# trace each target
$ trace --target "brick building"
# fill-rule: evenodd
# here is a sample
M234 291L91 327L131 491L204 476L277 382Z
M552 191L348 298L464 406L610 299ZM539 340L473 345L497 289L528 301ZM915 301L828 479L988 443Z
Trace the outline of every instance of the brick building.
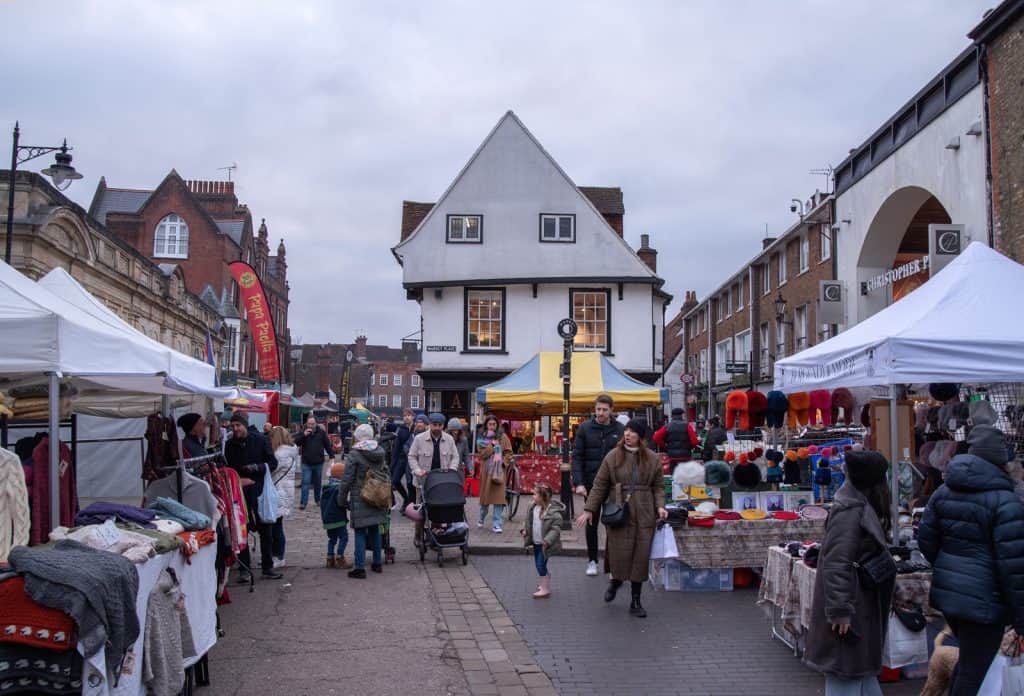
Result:
M1024 0L1006 0L988 14L968 35L982 47L983 77L987 99L989 160L990 166L992 243L998 250L1017 261L1024 263L1024 162L1020 155L1021 134L1024 130Z
M807 205L807 212L778 238L765 239L760 253L738 269L701 302L689 295L683 317L683 371L693 377L685 395L696 402L698 415L721 413L726 393L735 388L748 388L752 385L763 390L771 389L773 364L776 360L815 344L831 336L836 327L818 320L820 281L835 279L832 237L832 197L816 192ZM726 363L742 365L744 374L729 374Z
M232 383L238 378L254 380L257 373L257 359L252 335L237 285L232 278L227 264L242 259L254 268L264 287L276 332L283 381L288 381L289 353L287 261L283 239L278 243L275 256L270 253L268 228L264 219L255 233L251 212L235 196L234 183L229 181L186 181L173 169L154 190L112 188L101 178L88 212L115 235L164 269L179 269L188 291L200 297L220 313L226 330L226 339L220 355L220 366L224 383Z
M361 402L377 413L399 416L405 407L426 411L426 397L418 370L421 366L419 345L414 342L405 342L398 348L381 345L371 345L365 336L359 336L352 344L308 344L296 347L299 356L294 368L295 377L294 390L296 394L310 393L323 399L332 390L345 410ZM351 352L351 363L347 358Z

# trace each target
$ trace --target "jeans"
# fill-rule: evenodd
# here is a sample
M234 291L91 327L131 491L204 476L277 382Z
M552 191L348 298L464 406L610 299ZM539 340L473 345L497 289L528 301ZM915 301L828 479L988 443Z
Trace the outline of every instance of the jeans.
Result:
M348 544L349 535L347 527L340 527L326 530L328 538L327 547L327 556L336 555L343 556Z
M249 525L249 529L255 531L259 537L259 544L261 556L261 566L263 571L273 571L272 544L272 525L255 521L250 515ZM239 560L243 566L239 571L244 573L254 569L252 568L250 548L247 548L239 552Z
M312 464L302 463L302 477L300 499L300 506L305 507L308 503L310 485L312 485L314 494L314 499L317 504L320 504L322 483L323 464Z
M533 546L534 559L537 571L540 577L544 577L548 574L547 567L547 561L545 557L544 547L543 544L538 544L534 543Z
M875 675L856 679L848 679L832 675L826 675L826 696L882 696L881 688Z
M591 522L586 525L585 532L588 560L596 563L598 559L598 526L600 518L600 513L592 516ZM587 486L585 501L589 497L591 490L591 486Z
M505 505L495 505L488 506L481 505L479 519L480 524L483 524L487 515L487 508L490 507L492 512L492 528L496 530L502 528L502 518Z
M285 556L286 541L284 529L284 518L279 516L271 528L271 539L272 557L283 560Z
M408 472L408 461L399 461L396 465L395 469L392 473L392 487L402 498L402 510L409 504L415 501L415 492L411 484L407 484Z
M1001 644L1005 628L1001 625L982 624L954 618L946 618L960 646L959 659L952 678L949 692L950 696L973 696L977 693L989 667Z
M368 539L373 553L372 558L373 565L381 565L382 561L382 545L379 525L372 526L358 529L355 530L355 550L354 567L357 569L364 569L365 565L365 555Z

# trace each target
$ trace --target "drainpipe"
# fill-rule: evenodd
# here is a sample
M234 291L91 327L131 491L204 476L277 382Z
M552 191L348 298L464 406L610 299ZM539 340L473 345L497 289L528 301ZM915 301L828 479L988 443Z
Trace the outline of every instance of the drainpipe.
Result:
M995 216L993 190L992 163L989 100L989 85L987 65L987 48L982 44L979 54L979 61L983 90L983 118L986 176L986 194L988 214L987 221L988 244L991 248L995 248L994 229L994 220Z

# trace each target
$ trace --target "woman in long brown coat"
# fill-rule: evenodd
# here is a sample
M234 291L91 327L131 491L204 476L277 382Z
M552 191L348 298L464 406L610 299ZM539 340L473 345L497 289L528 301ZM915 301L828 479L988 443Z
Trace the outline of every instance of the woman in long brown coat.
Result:
M643 583L648 578L650 551L658 519L666 519L668 514L664 506L663 472L658 457L645 446L644 441L648 428L643 420L634 419L627 423L619 443L604 459L597 473L583 513L576 520L577 527L581 527L600 515L604 502L628 502L628 523L618 528L607 527L606 554L612 577L604 596L606 602L613 601L619 588L627 580L631 582L632 598L630 614L642 618L647 615L640 602Z
M506 501L506 492L505 475L512 462L513 454L510 440L501 428L497 418L492 415L485 417L482 431L477 440L477 450L476 454L478 474L480 478L479 502L480 512L477 527L483 527L489 505L492 509L492 532L502 533L502 517Z

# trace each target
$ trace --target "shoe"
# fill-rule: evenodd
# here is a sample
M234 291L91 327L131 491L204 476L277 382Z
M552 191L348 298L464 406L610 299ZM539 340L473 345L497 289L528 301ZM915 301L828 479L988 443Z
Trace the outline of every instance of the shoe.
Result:
M261 576L262 579L280 579L284 577L283 573L278 572L272 569L266 569L262 571Z
M642 607L639 595L633 595L629 611L630 614L638 618L647 618L647 611Z
M326 559L325 568L333 568L337 567L336 562L336 557L333 555L327 555Z
M537 591L532 595L534 599L541 599L549 597L551 595L550 588L550 574L540 579L540 584Z
M484 526L484 522L482 520L477 522L477 528L481 528Z
M612 580L609 584L604 595L604 602L611 602L615 599L617 592L621 586L622 583L620 581Z
M589 561L586 568L585 574L588 576L599 576L598 564L594 561Z
M352 565L343 555L339 555L335 557L335 563L334 567L340 569L348 569L352 567Z
M282 568L286 566L285 558L275 558L273 562L273 568L277 569L278 568Z
M237 579L236 584L241 585L246 585L251 583L251 575L247 573L243 574L239 574Z
M383 569L382 565L380 564L371 564L371 571L375 573L382 573Z
M366 579L367 575L365 569L358 568L350 571L347 574L349 578L358 579Z
M307 506L308 505L302 504L299 506L299 510L302 511L306 510Z
M496 526L492 528L492 532L496 534L500 534L504 532L501 526Z

